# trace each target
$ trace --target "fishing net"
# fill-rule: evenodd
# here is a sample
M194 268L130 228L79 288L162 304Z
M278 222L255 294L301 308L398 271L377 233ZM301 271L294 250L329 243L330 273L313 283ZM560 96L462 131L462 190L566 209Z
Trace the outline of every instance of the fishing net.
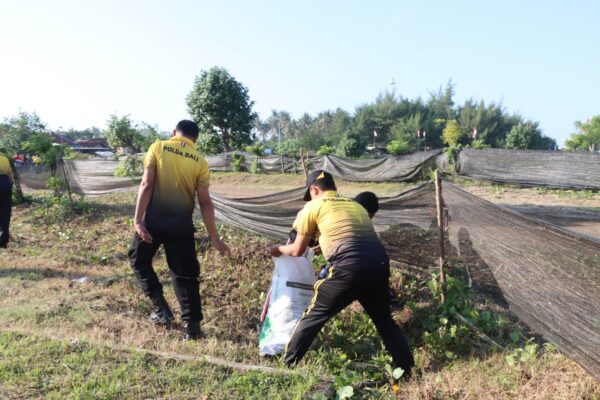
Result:
M449 215L449 236L452 244L461 254L466 253L474 254L480 261L476 267L492 276L510 308L521 320L552 343L600 380L600 240L583 236L497 206L476 196L468 193L449 183L444 183L443 196Z
M65 179L71 190L75 193L86 195L98 195L122 191L134 190L139 183L140 178L127 178L115 177L113 173L119 162L102 159L91 159L89 160L66 160L58 166L56 173L58 177ZM51 176L50 170L46 167L41 165L27 164L17 166L17 171L22 185L31 190L39 190L46 189L46 182Z
M522 321L580 364L596 377L600 379L600 241L562 229L554 225L533 219L496 205L468 193L449 183L443 183L443 199L448 211L448 229L450 241L447 245L448 259L468 265L474 289L498 303L509 307ZM427 269L434 265L438 252L435 231L435 198L432 183L426 183L401 194L380 199L380 211L373 221L393 260ZM296 214L303 204L301 200L303 188L272 195L246 199L215 198L218 218L222 221L241 228L276 238L285 239Z
M435 157L440 154L440 150L428 150L409 154L402 156L388 156L371 159L362 159L354 160L342 158L330 155L317 157L310 159L310 164L312 169L320 169L328 171L334 176L350 181L409 181L416 177L423 169L428 164L432 166L435 164Z
M347 159L330 155L324 155L306 159L305 164L308 170L322 169L331 173L336 177L351 181L409 181L416 177L428 163L434 165L435 158L441 150L430 150L401 156L384 156L371 159ZM257 162L261 171L269 173L275 172L302 173L303 169L301 161L294 158L279 156L266 156L257 158L252 154L241 152L234 152L211 156L205 156L212 171L230 172L234 170L235 158L239 158L238 171L251 171L253 163Z
M479 150L471 149L465 149L460 152L456 166L456 173L465 177L504 183L512 183L530 186L538 186L560 188L589 189L600 189L600 153L549 151L486 149Z
M234 226L274 238L283 239L287 237L296 216L305 203L302 198L306 190L304 187L261 197L232 199L217 195L212 195L216 210L216 216L221 221ZM423 229L427 229L432 225L434 216L434 205L431 201L432 197L432 183L425 183L418 187L395 196L380 198L380 210L373 221L377 231L383 231L391 226L400 225L409 225Z
M211 170L222 172L231 172L236 170L235 165L235 158L239 158L239 166L237 170L247 172L252 171L252 166L256 161L256 156L252 154L244 152L230 152L221 154L205 156ZM268 173L299 173L303 171L300 161L293 158L282 156L263 156L258 158L258 165L260 171Z

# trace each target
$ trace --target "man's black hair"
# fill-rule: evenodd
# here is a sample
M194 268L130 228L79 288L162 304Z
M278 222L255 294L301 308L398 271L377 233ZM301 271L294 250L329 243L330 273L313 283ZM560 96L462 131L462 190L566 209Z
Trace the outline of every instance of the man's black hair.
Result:
M360 193L356 196L354 200L360 204L366 209L369 214L375 214L379 209L379 204L377 196L372 192L367 191Z
M180 132L186 137L195 140L198 138L199 133L199 129L198 125L194 122L190 120L182 120L178 122L178 123L175 129Z
M335 191L337 190L336 186L334 182L328 183L330 182L318 182L318 181L313 183L309 186L315 186L320 188L321 190L326 191Z

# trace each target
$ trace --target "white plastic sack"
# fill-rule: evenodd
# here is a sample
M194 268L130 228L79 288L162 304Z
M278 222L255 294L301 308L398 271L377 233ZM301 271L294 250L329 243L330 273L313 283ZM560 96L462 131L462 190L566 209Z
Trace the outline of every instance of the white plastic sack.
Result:
M271 286L263 314L264 319L259 338L260 356L273 355L283 352L290 339L292 332L303 313L310 303L314 293L315 273L312 263L313 253L310 249L306 257L297 257L281 256L273 259L275 264Z

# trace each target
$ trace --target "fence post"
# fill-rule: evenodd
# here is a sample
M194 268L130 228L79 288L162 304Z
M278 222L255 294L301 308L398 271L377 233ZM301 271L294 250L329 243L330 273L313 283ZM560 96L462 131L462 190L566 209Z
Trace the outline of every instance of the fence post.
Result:
M441 290L441 302L445 303L445 296L446 278L444 269L445 263L445 254L444 231L444 221L442 193L442 185L439 170L436 169L435 174L436 205L436 210L438 227L439 245L439 266Z
M280 155L281 169L281 173L284 174L285 174L284 163L283 159L283 155Z
M301 149L299 150L300 154L300 157L303 170L305 178L306 179L308 178L308 174L307 169L305 164L303 150Z

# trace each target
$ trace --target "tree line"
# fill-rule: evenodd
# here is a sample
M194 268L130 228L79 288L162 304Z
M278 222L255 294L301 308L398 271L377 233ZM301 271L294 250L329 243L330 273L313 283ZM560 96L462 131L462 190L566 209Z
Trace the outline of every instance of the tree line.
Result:
M247 88L221 67L213 67L197 76L194 86L187 98L188 112L200 124L202 133L198 146L202 152L210 154L239 149L254 142L260 142L264 147L273 149L275 154L296 155L299 149L312 150L319 154L335 154L347 157L360 157L367 147L382 148L395 155L431 148L470 146L480 148L487 147L521 149L558 149L555 140L544 135L537 122L528 120L515 113L509 113L502 105L469 99L462 104L455 104L455 86L451 81L430 95L428 99L409 99L391 92L381 93L374 102L361 105L352 113L342 109L328 110L312 115L305 113L296 118L284 110L273 110L269 116L261 118L251 110L254 102L250 100Z
M538 122L529 120L516 113L510 113L500 104L470 99L461 104L455 102L455 85L451 81L430 94L427 99L410 99L390 91L381 94L372 102L359 105L352 113L340 108L320 112L315 115L304 113L295 119L289 111L272 109L271 114L262 118L253 110L254 102L250 98L248 89L224 68L214 67L200 73L196 78L186 101L191 118L200 125L201 133L198 142L198 149L205 154L214 154L226 151L253 149L272 149L274 154L294 156L302 149L320 154L334 154L346 157L361 157L369 145L396 155L425 149L462 147L554 150L558 148L555 140L543 134ZM73 139L105 138L112 148L128 148L132 152L143 152L156 140L164 138L155 126L142 122L134 122L129 115L110 115L104 129L94 127L83 130L60 130L51 132ZM51 131L36 113L21 112L5 119L0 124L0 147L10 154L25 151L24 144L37 135L46 135ZM600 115L585 122L575 122L576 131L566 143L567 150L594 151L600 150Z

